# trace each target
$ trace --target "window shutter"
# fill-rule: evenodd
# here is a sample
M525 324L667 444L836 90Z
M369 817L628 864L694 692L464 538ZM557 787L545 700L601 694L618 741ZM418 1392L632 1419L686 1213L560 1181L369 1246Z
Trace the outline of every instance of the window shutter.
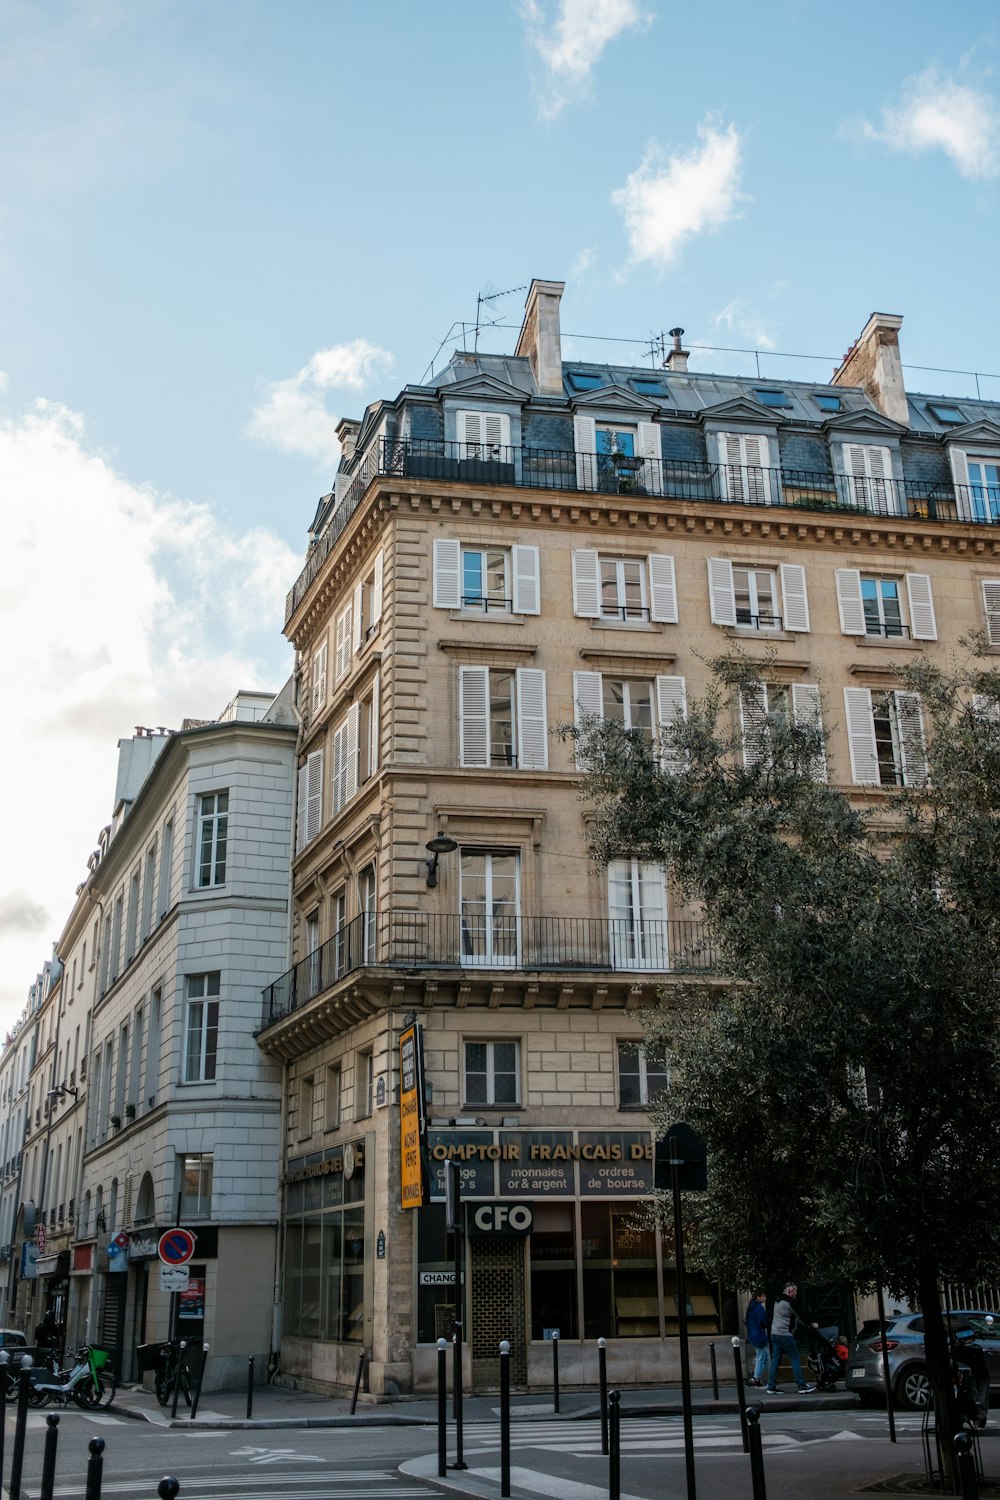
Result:
M986 624L989 641L991 645L1000 646L1000 580L982 580L983 603L986 616Z
M720 485L720 494L724 500L738 500L743 497L739 481L738 467L734 476L734 467L740 464L740 452L738 440L734 436L731 443L729 434L719 432L717 436Z
M461 607L461 566L460 543L456 539L435 538L433 549L433 607L455 610Z
M335 647L335 678L339 681L346 673L350 665L352 641L352 607L348 606L337 619Z
M603 719L603 702L602 677L600 672L578 671L574 673L574 704L575 724L578 729L584 728L590 719ZM584 770L588 769L584 755L578 745L576 756L576 764L579 769Z
M459 411L456 415L456 428L459 443L471 447L478 447L484 440L484 413L476 411Z
M296 851L301 850L307 841L307 766L303 765L298 769L297 790L296 833Z
M905 785L923 785L927 780L927 767L926 746L919 694L897 690L894 695L896 708L903 776Z
M495 456L498 462L509 461L509 455L504 451L510 447L510 417L503 413L490 411L483 414L483 424L484 442L490 450L500 448L500 453L486 455L491 457Z
M658 675L655 680L659 734L659 749L661 765L667 771L677 771L682 770L687 760L683 753L674 743L673 729L686 718L686 685L684 676Z
M310 840L318 834L322 826L323 751L319 750L310 754L307 759L307 795L306 840Z
M574 614L579 617L592 618L600 618L600 576L598 551L589 549L579 549L573 551L572 560Z
M376 673L372 685L371 708L371 731L369 745L369 773L373 774L378 770L380 761L381 716L380 697L380 673Z
M461 666L459 670L460 764L465 767L488 767L490 763L488 669L480 666Z
M772 500L770 483L771 477L768 465L769 457L769 444L765 437L753 434L745 434L740 437L746 478L746 498L752 503L770 504Z
M711 615L712 623L727 626L735 626L736 622L735 596L732 563L727 559L711 557L707 561Z
M353 602L353 654L357 654L360 650L363 643L363 600L364 592L363 583L359 582L355 587Z
M356 795L358 788L358 764L360 708L359 703L353 703L349 709L346 722L346 738L345 749L346 763L344 785L345 783L345 801L348 801Z
M906 573L906 581L910 619L911 638L919 640L937 640L936 622L932 594L931 580L928 574Z
M347 765L346 750L347 729L346 720L334 730L332 745L331 794L332 802L332 815L337 815L346 802L346 769Z
M647 559L649 581L650 617L653 622L678 623L678 610L674 556L663 554L650 554Z
M659 423L641 420L638 424L638 454L645 462L643 468L643 476L646 488L652 494L662 494L662 454L661 433Z
M994 695L977 693L972 695L971 704L973 716L978 719L983 719L996 723L1000 723L1000 703Z
M783 610L783 625L787 631L808 632L810 627L805 566L790 564L781 564L780 570Z
M742 686L739 691L739 703L744 765L749 768L765 762L768 758L769 725L767 714L767 689L762 683Z
M594 418L577 414L574 418L574 444L576 455L576 466L577 488L584 490L594 490L596 486L597 463L596 458L596 422Z
M514 545L511 551L512 577L512 605L514 613L529 614L538 614L540 610L540 581L539 550L536 546Z
M516 671L518 727L518 766L523 769L548 769L548 743L546 709L545 671L533 668L521 668Z
M859 569L836 569L836 586L842 633L863 636L866 632Z
M880 781L870 689L865 688L844 688L845 709L853 782L858 785L879 785Z
M381 618L383 610L384 572L384 549L380 549L375 558L373 583L370 609L372 625L376 624Z
M972 513L970 502L968 462L968 453L962 449L948 444L948 450L953 483L955 488L958 513L960 518L967 519Z
M794 724L822 732L822 720L820 688L813 684L797 684L792 684L792 707ZM825 747L822 743L817 747L812 764L812 775L814 780L826 782L827 778L827 768Z
M315 654L313 660L312 707L313 716L317 715L325 705L327 692L327 643L325 640Z

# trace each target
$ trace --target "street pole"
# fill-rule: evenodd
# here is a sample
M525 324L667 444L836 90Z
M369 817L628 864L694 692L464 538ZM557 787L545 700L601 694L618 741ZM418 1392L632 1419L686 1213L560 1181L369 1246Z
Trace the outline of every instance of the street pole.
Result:
M683 1161L679 1156L675 1138L672 1134L669 1138L669 1148L675 1247L676 1280L682 1388L682 1416L684 1440L687 1500L696 1500L696 1486L694 1462L692 1397L689 1358L689 1342L681 1204L680 1171Z
M456 1470L463 1470L467 1468L463 1455L463 1350L463 1288L462 1279L463 1245L461 1221L462 1209L460 1167L453 1159L446 1162L446 1215L454 1236L455 1319L453 1341L454 1363L453 1388L453 1410L456 1429L456 1461L451 1467Z

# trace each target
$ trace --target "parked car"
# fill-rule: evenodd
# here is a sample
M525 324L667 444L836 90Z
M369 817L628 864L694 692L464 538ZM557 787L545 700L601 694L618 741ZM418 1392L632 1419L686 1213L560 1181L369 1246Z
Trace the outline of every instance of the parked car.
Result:
M27 1349L27 1338L24 1332L18 1329L2 1328L0 1332L0 1348L13 1349Z
M890 1378L895 1405L905 1409L921 1410L930 1403L930 1390L924 1346L924 1318L918 1313L887 1315L886 1326ZM864 1404L876 1404L884 1395L880 1326L877 1320L869 1320L862 1325L850 1349L844 1389L858 1393ZM983 1310L952 1310L946 1319L953 1332L971 1328L984 1351L990 1373L991 1386L1000 1391L1000 1313ZM988 1317L997 1320L994 1324L987 1323Z

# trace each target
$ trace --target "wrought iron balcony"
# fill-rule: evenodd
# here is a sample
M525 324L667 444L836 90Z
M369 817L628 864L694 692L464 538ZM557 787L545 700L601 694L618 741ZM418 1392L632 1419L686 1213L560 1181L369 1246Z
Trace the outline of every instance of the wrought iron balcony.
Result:
M607 454L579 453L569 450L465 443L415 439L381 439L368 450L343 492L328 526L314 544L302 571L286 600L286 622L292 615L374 479L381 475L483 485L517 486L529 489L663 497L680 501L766 506L864 519L875 517L1000 525L1000 488L994 485L953 485L836 474L832 472L645 458Z
M304 1005L358 969L374 967L416 971L432 969L573 972L710 973L717 968L716 953L705 922L520 916L513 913L487 915L435 915L412 911L397 911L375 915L361 914L264 990L261 1030Z

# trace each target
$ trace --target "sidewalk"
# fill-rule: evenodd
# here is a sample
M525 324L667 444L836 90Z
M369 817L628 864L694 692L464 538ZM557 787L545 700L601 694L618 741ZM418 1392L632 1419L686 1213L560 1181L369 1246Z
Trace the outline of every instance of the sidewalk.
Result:
M378 1404L359 1396L356 1414L351 1417L349 1396L327 1396L268 1384L254 1387L252 1419L246 1419L246 1390L204 1393L193 1425L182 1397L172 1421L170 1407L160 1407L153 1393L134 1387L119 1388L111 1411L118 1415L166 1427L258 1429L370 1426L434 1425L437 1421L436 1397L399 1397ZM842 1392L799 1395L790 1384L786 1395L769 1397L760 1391L748 1392L748 1404L757 1404L765 1411L781 1412L859 1410L857 1397ZM680 1388L622 1389L621 1414L623 1420L683 1413ZM596 1390L561 1391L559 1421L599 1420L599 1396ZM511 1397L511 1422L550 1421L556 1417L551 1397L537 1391ZM735 1386L720 1387L720 1400L713 1400L710 1388L697 1388L693 1393L694 1415L735 1414L738 1409ZM468 1423L497 1421L501 1401L498 1394L463 1397L463 1418Z

